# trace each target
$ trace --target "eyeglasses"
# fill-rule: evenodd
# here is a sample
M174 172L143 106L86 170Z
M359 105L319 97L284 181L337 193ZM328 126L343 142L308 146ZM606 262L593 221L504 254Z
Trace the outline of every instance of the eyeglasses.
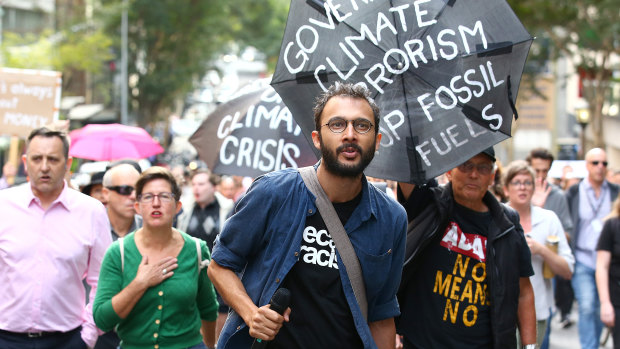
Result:
M174 200L174 194L169 192L161 192L163 193L156 194L150 193L146 193L139 195L137 199L139 202L146 203L152 203L156 196L163 203L168 203Z
M522 181L524 182L518 181L511 181L509 184L512 186L519 188L519 187L523 187L527 189L532 188L533 186L533 182L529 181Z
M114 191L121 195L127 196L131 195L131 193L136 189L132 186L126 185L122 185L118 186L107 186L106 188L110 190Z
M482 175L487 175L491 174L494 168L494 164L485 163L475 164L471 162L468 161L458 166L457 167L460 171L466 173L470 173L472 172L475 167L477 171L477 172Z
M595 166L599 166L597 165L602 164L604 168L608 166L608 162L606 161L590 161L591 164Z
M326 126L334 133L341 133L345 131L349 123L352 123L355 131L360 134L364 134L369 132L373 128L373 124L368 120L360 118L353 120L346 120L340 117L336 117L329 120L328 123L321 125L321 127Z

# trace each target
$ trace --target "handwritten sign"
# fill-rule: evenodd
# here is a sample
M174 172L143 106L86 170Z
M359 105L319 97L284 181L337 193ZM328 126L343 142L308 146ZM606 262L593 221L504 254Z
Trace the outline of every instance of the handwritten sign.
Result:
M283 103L279 95L270 87L265 87L258 91L247 94L223 105L213 112L190 139L198 151L201 157L214 172L224 174L256 176L264 173L289 167L295 168L312 164L317 161L314 154L289 110Z
M440 163L457 164L474 140L489 139L488 146L505 137L493 134L501 132L509 136L513 111L510 104L515 99L524 61L528 54L531 37L503 1L476 1L415 0L405 4L393 5L389 2L368 0L338 1L293 1L274 81L274 86L297 115L293 92L287 93L294 86L289 81L295 81L296 94L319 93L337 81L359 84L368 88L380 107L383 115L380 126L383 138L377 158L399 144L408 142L405 151L414 151L422 171ZM521 65L514 65L507 59L513 56ZM292 17L305 18L291 25ZM523 44L517 49L512 46ZM315 91L310 86L319 87Z
M60 101L61 77L60 72L4 68L0 68L0 130L3 135L16 135L22 137L27 137L31 130L58 120L58 110Z

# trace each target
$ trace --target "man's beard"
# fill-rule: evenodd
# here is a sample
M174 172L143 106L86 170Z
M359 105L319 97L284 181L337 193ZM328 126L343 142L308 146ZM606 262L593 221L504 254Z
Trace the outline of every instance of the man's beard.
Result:
M328 149L323 142L322 138L320 138L320 142L322 157L322 162L330 173L343 177L356 177L363 173L364 169L367 167L374 157L374 151L370 151L364 152L360 146L354 143L347 143L340 146L333 152ZM360 160L357 164L351 165L346 165L338 161L338 154L344 149L349 147L354 148L360 155ZM371 149L375 149L376 141L374 141Z

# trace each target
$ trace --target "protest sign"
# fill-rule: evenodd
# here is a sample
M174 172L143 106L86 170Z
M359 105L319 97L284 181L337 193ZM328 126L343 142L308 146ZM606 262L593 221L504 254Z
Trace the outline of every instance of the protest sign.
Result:
M0 115L1 119L0 134L10 136L27 137L31 130L49 124L58 119L61 90L61 73L52 71L0 68Z
M313 164L317 159L290 112L273 88L266 86L240 96L222 105L213 111L190 138L190 142L196 149L200 157L213 172L220 174L239 175L255 177L268 172L289 167L295 168Z
M421 183L453 167L484 149L510 136L515 101L523 67L532 39L506 3L501 0L456 1L436 0L382 1L360 0L347 1L293 0L278 62L272 83L292 112L307 138L314 127L311 104L315 97L337 81L366 86L383 114L380 130L383 135L380 149L365 173L375 177Z

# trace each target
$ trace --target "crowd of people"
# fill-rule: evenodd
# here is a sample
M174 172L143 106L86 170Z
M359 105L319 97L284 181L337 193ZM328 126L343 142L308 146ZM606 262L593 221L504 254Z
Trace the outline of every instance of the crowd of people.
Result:
M550 322L557 312L563 326L572 326L573 293L578 305L578 330L582 349L597 349L603 326L610 326L616 348L620 348L620 326L615 327L615 315L620 308L620 189L607 174L608 162L605 151L596 147L585 154L587 177L563 189L547 179L554 157L547 149L533 149L527 158L501 166L492 146L425 184L376 185L362 173L380 146L380 110L364 87L336 83L317 100L314 111L316 128L311 138L322 159L311 168L278 170L256 178L247 189L238 178L217 176L206 169L193 170L155 166L145 169L131 159L114 162L76 191L65 178L70 168L69 140L64 132L44 127L31 132L22 159L30 181L0 191L0 348L245 348L255 345L270 348L527 348L549 348ZM14 169L5 167L4 174L14 174Z

